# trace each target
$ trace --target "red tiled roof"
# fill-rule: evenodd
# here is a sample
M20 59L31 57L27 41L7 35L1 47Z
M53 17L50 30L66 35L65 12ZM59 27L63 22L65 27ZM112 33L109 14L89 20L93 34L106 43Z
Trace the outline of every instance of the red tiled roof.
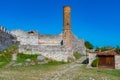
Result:
M112 50L107 51L97 52L97 55L116 55L117 54L115 50L114 49Z

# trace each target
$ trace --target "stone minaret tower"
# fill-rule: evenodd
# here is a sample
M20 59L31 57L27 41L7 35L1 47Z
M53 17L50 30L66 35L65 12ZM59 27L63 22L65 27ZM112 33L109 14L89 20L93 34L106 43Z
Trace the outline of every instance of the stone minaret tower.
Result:
M72 47L71 38L72 33L71 29L70 18L70 13L71 9L70 11L70 6L64 6L64 23L63 34L63 38L64 42L67 46L69 49L70 50L72 51Z

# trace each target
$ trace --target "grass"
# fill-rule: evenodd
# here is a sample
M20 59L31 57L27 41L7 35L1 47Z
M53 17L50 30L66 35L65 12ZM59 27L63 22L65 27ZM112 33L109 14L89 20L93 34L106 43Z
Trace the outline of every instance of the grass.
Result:
M57 72L62 71L62 67L63 68L66 66L70 65L72 63L66 64L64 64L60 62L56 62L52 61L46 64L38 65L24 66L18 67L20 66L14 67L10 67L6 69L2 68L0 70L0 79L5 80L14 80L12 79L17 80L44 80L47 76L48 80L51 80L48 78L52 76L51 75L57 71ZM119 73L120 75L120 70L103 69L93 68L86 68L86 65L84 65L80 67L76 67L67 71L67 73L63 73L63 75L57 80L65 80L69 78L71 79L69 80L120 80Z
M74 80L120 80L120 70L104 69L96 68L86 68L85 64L84 66L83 66L77 70L79 71L77 72L76 73L76 78L75 76Z
M97 69L98 72L105 73L110 75L114 75L115 76L120 77L120 70L107 69Z
M9 53L5 52L0 52L0 68L2 68L3 67L11 61L11 55Z
M72 55L76 58L74 59L80 59L82 56L80 53L76 52Z
M14 80L12 79L17 80L44 80L44 77L45 79L48 75L49 76L57 70L65 65L66 65L68 64L63 64L59 62L54 62L52 61L46 64L38 65L24 66L10 67L6 69L2 68L1 67L0 72L1 76L0 74L0 79L5 80Z
M79 66L72 69L69 69L70 66L72 66L76 65L76 63L72 64L73 63L66 64L65 62L49 61L48 63L39 65L38 64L34 65L30 65L26 66L27 65L18 66L14 66L13 68L13 66L6 68L2 67L11 61L11 59L9 56L7 59L5 58L1 55L0 58L0 80L45 80L43 79L48 78L47 80L49 80L49 77L51 77L51 74L52 76L55 72L59 73L58 72L63 70L63 68L67 66L68 69L66 73L62 73L64 74L57 80L65 80L69 78L71 79L69 80L120 80L119 74L120 76L120 70L105 69L91 68L86 68L86 65L81 66L81 67ZM21 62L23 63L27 58L32 59L36 59L37 55L32 55L20 54L19 53L18 58L16 62L18 63ZM75 56L77 60L78 59L82 56L77 53L75 53L74 56ZM66 71L65 69L64 71Z

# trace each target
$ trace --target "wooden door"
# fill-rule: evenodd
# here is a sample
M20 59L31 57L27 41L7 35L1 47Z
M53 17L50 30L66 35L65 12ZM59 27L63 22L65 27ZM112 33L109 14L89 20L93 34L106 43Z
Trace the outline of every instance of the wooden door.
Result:
M105 55L107 56L103 55L105 56L101 55L103 56L98 56L99 60L98 67L110 68L114 69L115 68L115 64L114 55Z

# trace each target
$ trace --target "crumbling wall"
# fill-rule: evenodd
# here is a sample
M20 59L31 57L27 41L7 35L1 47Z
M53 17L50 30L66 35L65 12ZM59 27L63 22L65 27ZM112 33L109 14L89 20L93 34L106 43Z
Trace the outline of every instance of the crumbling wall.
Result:
M19 52L22 52L26 54L40 54L48 58L58 61L63 61L67 62L68 56L69 56L68 49L67 50L66 46L54 45L53 46L49 45L20 45L19 48Z
M77 38L75 35L72 35L72 48L73 52L77 52L81 54L86 55L86 49L84 44L84 40L83 39L79 40Z
M62 35L60 34L56 35L52 35L44 34L45 35L41 34L39 36L39 44L42 45L60 45L60 43L62 40Z
M29 32L25 32L21 30L13 30L15 31L11 31L11 34L17 37L17 40L20 41L20 45L38 45L38 33L34 31Z
M9 33L4 27L0 26L0 51L2 51L9 47L9 46L17 43L15 40L16 38Z

